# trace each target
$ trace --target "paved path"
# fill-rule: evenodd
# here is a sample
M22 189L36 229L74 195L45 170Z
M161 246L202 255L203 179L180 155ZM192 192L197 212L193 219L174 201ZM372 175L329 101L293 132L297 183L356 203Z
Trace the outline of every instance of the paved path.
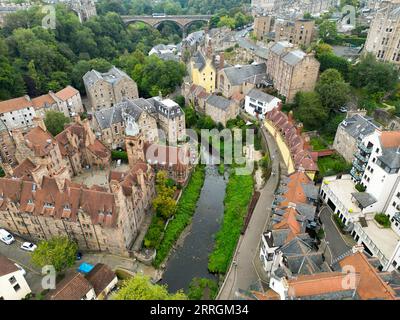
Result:
M332 213L329 208L323 207L320 212L320 218L322 222L325 233L325 240L329 243L329 247L332 254L332 258L335 259L348 251L351 247L347 245L342 236L335 223L332 219Z
M231 300L235 299L235 293L239 288L245 290L258 281L259 277L254 267L253 260L255 256L258 256L258 248L262 234L266 225L269 221L271 204L273 200L275 190L279 180L277 174L273 174L268 181L262 190L259 200L256 205L251 219L245 234L240 237L235 255L232 263L221 288L217 299L222 300ZM280 155L276 145L272 138L267 134L263 136L267 141L272 161L272 171L278 174Z

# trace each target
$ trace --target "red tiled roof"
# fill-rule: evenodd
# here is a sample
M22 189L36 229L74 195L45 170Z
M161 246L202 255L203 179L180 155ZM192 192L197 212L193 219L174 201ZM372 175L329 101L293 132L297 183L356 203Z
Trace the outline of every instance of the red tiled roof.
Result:
M87 274L86 278L93 287L95 292L97 296L103 292L110 284L116 277L116 275L108 266L101 263L99 263L95 265L95 267Z
M55 141L53 137L48 131L44 131L41 127L35 127L30 130L24 137L27 142L27 146L33 151L34 151L36 155L41 156L47 155L54 147Z
M354 254L346 257L339 262L339 264L342 268L347 267L353 269L356 273L360 274L360 280L359 284L357 288L357 292L362 300L377 299L392 300L397 299L394 290L379 276L378 272L369 262L364 254L360 252Z
M0 113L6 113L12 111L14 111L30 107L33 107L32 101L30 100L29 96L24 96L16 98L0 102Z
M2 255L0 255L0 277L15 272L19 270L13 262L6 257Z
M400 131L383 131L380 136L380 140L383 147L386 148L395 148L400 146Z
M66 277L57 284L56 289L52 290L47 294L46 298L49 300L80 300L86 296L88 292L92 289L92 287L88 280L80 273L76 272L66 276Z
M43 107L52 105L56 102L50 94L46 94L32 99L32 103L34 108L37 109L43 108Z
M77 94L79 94L79 91L71 86L67 86L67 87L63 89L56 93L55 94L58 98L64 101L69 99Z
M293 279L288 280L289 287L288 294L289 298L298 298L302 297L320 295L331 293L356 289L358 284L360 280L360 275L355 273L355 282L350 281L347 285L346 279L347 280L348 275L340 272L324 272L322 273L315 274L309 275L300 275Z
M314 161L309 151L305 145L303 138L298 134L295 126L292 121L288 119L288 116L278 109L274 108L274 109L266 114L266 118L274 123L274 124L281 133L285 140L285 141L289 148L296 169L303 169L309 171L317 171L318 169L317 165Z

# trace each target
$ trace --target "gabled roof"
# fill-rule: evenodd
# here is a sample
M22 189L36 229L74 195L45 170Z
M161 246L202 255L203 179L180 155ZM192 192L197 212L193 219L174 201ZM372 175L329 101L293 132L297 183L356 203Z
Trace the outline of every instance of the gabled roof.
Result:
M262 91L258 89L253 88L246 94L251 98L268 103L275 99L279 99Z
M259 82L260 80L259 76L264 77L266 74L266 63L258 63L260 64L255 64L240 66L234 66L222 69L223 70L232 86L240 85L245 82L255 82L253 81Z
M95 267L87 274L86 278L93 287L96 294L97 295L98 295L103 292L112 281L116 278L116 274L106 265L101 263L99 263L95 265Z
M55 94L60 100L65 101L69 99L78 94L79 94L79 91L71 86L68 86L63 89L59 91L56 93Z
M76 272L68 275L62 280L57 284L56 289L50 291L46 296L47 300L80 300L86 296L89 291L93 289L92 286L86 278L80 273Z
M29 107L33 107L33 104L28 95L4 101L0 101L0 113L5 113L27 108Z
M224 97L213 94L214 95L210 95L206 101L206 103L211 105L217 108L225 111L231 106L232 102L231 100L227 99Z
M16 266L11 260L4 256L0 254L0 277L13 273L19 270Z

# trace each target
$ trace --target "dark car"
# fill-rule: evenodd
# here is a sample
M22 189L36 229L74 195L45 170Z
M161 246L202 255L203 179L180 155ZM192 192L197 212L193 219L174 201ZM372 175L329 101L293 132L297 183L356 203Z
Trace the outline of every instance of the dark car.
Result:
M77 252L76 256L76 260L81 260L83 255L81 252Z

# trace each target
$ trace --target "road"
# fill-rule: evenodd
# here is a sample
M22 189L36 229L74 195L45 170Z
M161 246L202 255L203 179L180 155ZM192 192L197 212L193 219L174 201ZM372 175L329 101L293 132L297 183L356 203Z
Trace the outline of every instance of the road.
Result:
M234 300L236 291L240 289L246 290L260 279L253 264L254 257L258 255L258 249L262 233L270 218L270 210L276 187L279 181L278 174L273 174L261 191L260 199L257 203L245 234L239 238L237 249L233 259L236 263L232 263L224 281L217 298L219 300ZM269 135L265 135L269 149L272 161L272 172L277 173L279 170L279 164L281 157L274 140Z
M331 252L333 260L335 259L348 251L351 247L347 245L342 236L335 223L332 219L332 213L329 208L323 207L320 212L320 217L325 233L325 239L329 244L328 246Z
M240 47L245 48L245 49L255 51L261 48L261 47L257 45L245 37L242 36L244 35L248 35L249 32L251 32L252 27L247 27L249 28L246 28L237 32L236 31L235 38Z
M31 264L30 260L31 258L31 253L24 251L19 248L24 241L14 236L16 239L16 241L10 245L7 245L0 241L0 253L19 265L24 269L27 273L25 277L33 293L37 293L43 291L41 284L42 277L40 271L40 269Z

